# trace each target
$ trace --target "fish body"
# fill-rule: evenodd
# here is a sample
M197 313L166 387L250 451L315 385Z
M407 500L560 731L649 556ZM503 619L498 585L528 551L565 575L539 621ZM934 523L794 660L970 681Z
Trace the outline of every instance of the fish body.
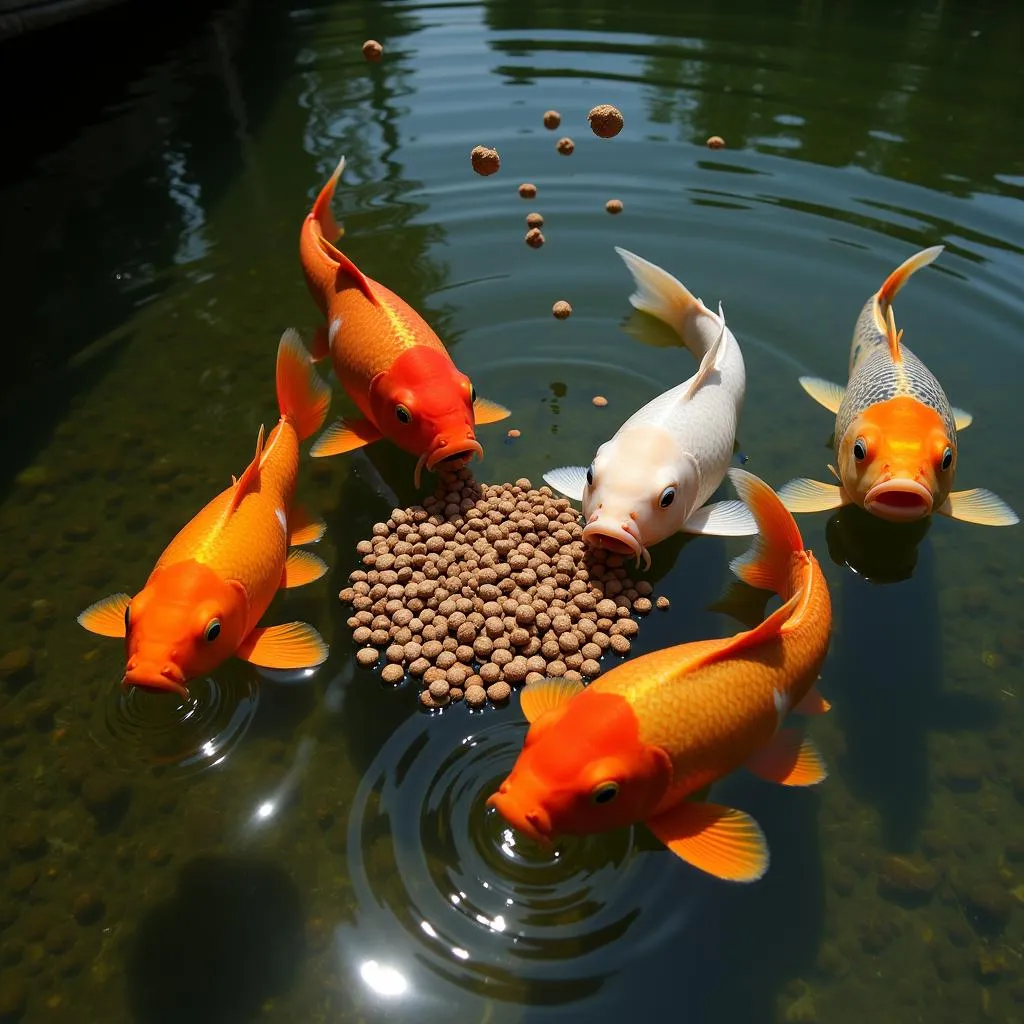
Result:
M811 785L827 775L819 753L797 730L780 728L790 710L813 715L829 709L814 687L827 652L831 626L831 599L818 562L805 548L795 521L769 486L747 471L733 468L728 473L762 532L749 552L731 565L742 581L777 592L784 603L755 628L730 637L677 645L625 662L585 688L579 683L553 679L526 686L520 700L531 726L513 770L488 802L517 829L543 843L563 834L592 834L643 821L681 859L720 877L740 881L755 881L768 867L768 847L758 825L743 812L691 799L712 783L744 764L766 779L790 785Z
M478 397L470 379L456 367L443 343L418 313L394 292L362 273L334 244L341 232L329 208L345 164L343 157L304 221L300 235L300 258L309 291L327 322L318 329L312 352L316 361L329 355L336 375L362 416L333 423L310 449L314 458L349 452L384 437L418 458L414 480L419 487L423 466L432 471L438 464L460 465L483 452L474 427L506 418L510 410Z
M287 330L281 340L277 360L277 389L281 418L265 441L261 426L253 460L238 479L200 510L162 552L144 586L134 597L117 593L92 605L77 617L83 627L101 635L126 638L125 685L187 694L187 682L207 674L233 655L267 668L303 668L321 664L327 658L328 648L314 628L300 622L262 628L257 625L279 588L303 585L319 578L328 570L324 562L310 552L288 547L320 540L325 526L293 503L299 463L299 443L322 426L331 396L319 378L296 332Z
M626 420L612 438L600 446L591 465L562 467L543 474L547 484L583 505L584 539L590 544L644 560L650 566L649 547L680 531L730 536L756 534L756 526L748 510L737 500L706 504L722 482L733 456L737 425L745 397L745 370L742 352L721 311L715 314L665 270L618 247L638 289L629 299L634 306L670 324L701 365L693 376L650 401Z
M1013 525L1020 520L999 497L981 488L953 492L957 464L958 432L973 422L970 414L952 407L941 385L924 363L902 342L902 331L897 332L891 300L910 276L939 257L942 245L920 251L897 268L861 309L852 339L846 388L819 378L803 377L799 381L811 397L836 414L834 439L837 467L828 467L839 481L839 486L801 478L790 482L779 491L789 510L796 512L825 511L853 502L879 518L895 522L914 522L935 512L981 525Z

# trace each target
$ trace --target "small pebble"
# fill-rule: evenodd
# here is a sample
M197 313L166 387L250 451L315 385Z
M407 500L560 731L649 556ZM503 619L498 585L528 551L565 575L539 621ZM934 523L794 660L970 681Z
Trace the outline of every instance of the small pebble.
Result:
M617 199L611 199L606 202L605 206L606 210L609 214L616 215L623 211L623 204L621 200Z
M532 228L525 234L525 242L531 247L536 249L542 247L545 242L545 238L541 231L537 228Z
M607 406L608 402L607 398L603 396L599 395L595 395L592 399L592 404L597 407L602 407Z
M359 665L363 667L370 668L374 666L379 658L379 652L374 648L368 646L357 651L356 658Z
M482 146L476 146L471 152L471 161L474 171L483 176L488 176L498 171L500 167L500 158L498 152L494 149Z
M382 668L380 673L382 681L392 685L396 685L404 680L405 672L401 664L389 663Z
M708 138L706 144L710 149L719 149L725 147L725 140L721 137L716 135Z
M559 300L554 303L552 309L552 313L555 318L559 320L563 320L569 317L572 312L572 306L566 300Z
M375 40L371 39L365 41L362 46L362 52L365 59L371 62L378 62L382 59L383 48L382 44Z
M611 138L615 136L622 130L624 123L623 115L617 108L609 104L601 104L591 109L588 116L591 128L595 135L602 138Z
M483 707L487 698L487 694L484 688L478 685L471 685L466 688L464 692L464 697L466 704L472 708L478 708Z
M531 199L536 197L537 193L537 188L535 184L529 183L521 183L518 189L520 197L524 199Z
M530 212L526 218L526 222L529 228L539 228L543 226L544 222L543 215L538 212Z
M520 438L521 434L520 430L514 428L507 430L507 436L510 438Z
M550 130L555 130L561 125L561 116L557 111L551 110L547 110L543 116L543 122L545 127Z
M571 155L574 151L575 146L573 140L568 137L561 137L556 144L557 151L562 155Z

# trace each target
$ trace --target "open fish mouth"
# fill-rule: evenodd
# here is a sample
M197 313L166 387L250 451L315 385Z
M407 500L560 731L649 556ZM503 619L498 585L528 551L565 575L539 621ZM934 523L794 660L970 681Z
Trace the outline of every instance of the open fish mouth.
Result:
M874 485L866 494L864 504L867 510L878 517L895 522L908 522L920 519L930 514L933 507L933 500L931 492L918 482L908 479L890 479Z
M582 535L584 541L594 547L602 548L617 554L635 558L637 563L643 560L647 570L651 565L651 557L648 550L630 529L598 518L587 524Z
M483 449L479 442L472 438L468 438L459 442L453 443L443 440L433 449L428 453L421 455L417 463L414 475L415 486L419 487L424 466L428 471L434 471L438 466L459 467L471 461L474 455L483 458Z

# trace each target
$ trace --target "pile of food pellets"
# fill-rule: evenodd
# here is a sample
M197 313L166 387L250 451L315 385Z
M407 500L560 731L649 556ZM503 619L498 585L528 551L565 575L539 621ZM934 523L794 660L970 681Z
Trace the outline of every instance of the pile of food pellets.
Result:
M599 675L610 657L627 655L640 624L632 617L646 615L655 605L651 583L631 579L622 556L586 547L577 511L546 487L535 489L526 478L511 484L482 485L474 481L468 467L440 476L437 493L419 506L393 510L388 520L374 525L371 538L356 545L364 567L350 573L349 584L338 596L354 610L347 622L358 645L357 662L366 669L379 666L382 681L397 685L409 676L421 683L420 703L433 709L464 699L472 709L508 701L512 687L551 677L591 680ZM659 597L656 607L668 608L668 598Z

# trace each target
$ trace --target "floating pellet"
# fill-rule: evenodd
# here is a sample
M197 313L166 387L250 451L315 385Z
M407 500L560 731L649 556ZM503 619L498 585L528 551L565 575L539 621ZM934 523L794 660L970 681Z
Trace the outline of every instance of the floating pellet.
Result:
M710 149L719 149L725 147L725 140L720 136L715 135L708 138L706 144Z
M545 237L539 228L530 228L525 235L526 244L533 248L539 248L543 246L545 242Z
M396 685L404 679L405 675L405 671L400 664L391 663L384 666L381 670L381 679L386 683Z
M543 116L543 122L545 127L550 130L555 130L561 125L561 117L558 111L552 110L547 110Z
M538 212L530 212L526 218L526 222L529 228L538 228L542 227L544 223L544 216Z
M563 320L569 317L572 313L572 306L566 300L557 300L552 307L552 313L555 318L559 320Z
M474 171L483 176L488 176L500 170L500 158L497 150L483 146L475 146L471 152L471 163Z
M568 137L561 137L556 144L557 151L563 155L571 155L574 151L575 145L572 139Z
M592 399L592 404L597 407L603 407L607 405L608 401L606 397L599 395L595 395Z
M601 104L591 109L588 115L588 120L594 134L602 138L611 138L615 136L622 130L624 123L623 115L617 108L609 104Z
M605 203L605 208L608 213L612 215L616 215L622 212L624 207L622 201L618 199L610 199Z
M379 653L376 648L370 647L364 647L357 651L356 658L359 665L363 667L371 667L375 665L379 658Z
M524 199L531 199L536 197L537 193L537 188L535 184L529 183L521 183L518 189L520 197Z
M365 59L375 63L381 60L383 52L383 47L381 43L376 40L370 39L364 42L362 46L362 52Z
M464 693L465 700L468 706L472 708L480 708L486 703L487 695L485 689L479 685L473 685L467 687Z

